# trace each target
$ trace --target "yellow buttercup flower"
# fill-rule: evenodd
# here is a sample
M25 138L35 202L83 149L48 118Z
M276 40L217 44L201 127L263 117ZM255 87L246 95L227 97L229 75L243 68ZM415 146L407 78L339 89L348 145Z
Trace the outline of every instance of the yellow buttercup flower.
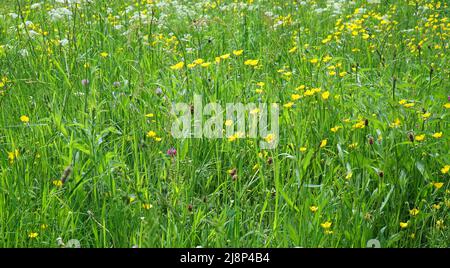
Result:
M320 148L322 148L326 146L327 144L327 139L323 139L325 140L322 140L320 144Z
M321 223L321 227L324 229L329 229L331 227L332 223L331 221L327 221L323 223Z
M349 171L346 176L346 177L344 178L348 180L352 178L353 174L351 171Z
M239 56L243 54L243 50L233 50L233 54L236 56Z
M333 36L332 35L328 35L326 38L321 41L323 45L324 44L325 44L331 41Z
M289 102L285 104L282 106L286 108L290 108L295 104L293 102Z
M195 60L192 62L196 65L199 65L205 62L204 61L204 60L200 58Z
M220 58L223 59L228 59L230 56L229 52L228 54L221 55Z
M343 71L339 73L339 75L341 78L347 75L347 72L345 71Z
M450 165L446 165L441 169L441 173L444 174L448 173L450 169Z
M269 134L263 139L268 143L272 143L274 141L275 137L275 135L273 134Z
M335 133L341 128L343 127L340 126L334 126L336 127L332 127L331 130L334 134Z
M8 159L10 164L13 164L16 158L17 159L19 156L19 150L15 149L17 150L11 151L13 152L8 152Z
M292 72L284 72L283 75L284 76L289 79L292 75Z
M156 137L157 133L156 135L156 132L152 131L148 131L150 132L147 132L146 136L150 138Z
M361 129L365 128L365 122L366 121L362 120L358 122L351 127L354 129Z
M320 59L314 58L310 60L310 63L315 64L316 64L320 61L318 60Z
M7 81L8 83L8 78L6 76L2 76L4 77L1 77L0 82L0 89L6 86Z
M442 207L441 206L440 204L433 204L432 207L432 209L437 210L438 210Z
M307 90L304 92L304 96L310 96L314 95L314 91L312 90Z
M20 121L24 123L29 123L30 119L28 116L24 115L23 114L20 118Z
M211 62L206 62L201 64L200 65L200 66L206 68L210 66L211 64Z
M52 182L54 186L58 187L62 187L63 183L61 180L53 180L53 182Z
M151 204L147 203L143 204L142 203L142 208L148 210L152 208L153 206Z
M254 66L258 65L259 61L260 60L254 59L249 59L245 61L244 64L245 65L250 66Z
M425 134L420 134L422 135L417 135L415 138L415 140L421 142L422 140L423 142L425 138Z
M108 57L109 54L106 52L101 52L100 55L103 59L104 58Z
M299 151L300 149L300 152L304 152L308 149L305 147L300 147Z
M37 238L39 234L36 232L30 232L28 235L29 238L32 239L36 239Z
M174 70L178 70L183 68L185 64L184 62L180 62L176 64L171 66L170 69Z
M297 51L297 47L296 46L292 48L288 51L289 53L293 53Z
M357 148L358 144L359 143L351 143L353 144L349 144L348 147L349 149L353 149Z
M311 212L315 213L318 209L318 207L313 205L314 206L310 206L309 208Z
M434 138L441 138L443 134L442 132L437 132L432 135Z
M301 98L301 95L297 94L292 94L291 97L292 100L295 101Z
M427 119L431 116L431 113L427 112L427 113L422 114L422 119L426 120Z
M414 209L409 210L409 212L411 216L415 216L419 214L420 211L416 208L412 208Z
M326 92L323 92L321 96L323 100L327 100L328 99L330 95L329 91L324 91Z
M396 128L400 127L401 123L400 119L396 118L390 125L391 128Z
M441 182L433 182L433 186L437 189L443 188L441 187L445 184Z
M403 230L404 229L408 227L408 222L400 222L400 226Z
M228 141L232 142L233 141L237 140L237 139L242 137L244 134L242 132L238 132L228 137Z
M329 55L325 55L327 56L323 57L322 61L326 63L327 62L328 62L333 58Z
M236 134L234 134L228 137L228 141L231 142L235 141L238 137L238 135Z

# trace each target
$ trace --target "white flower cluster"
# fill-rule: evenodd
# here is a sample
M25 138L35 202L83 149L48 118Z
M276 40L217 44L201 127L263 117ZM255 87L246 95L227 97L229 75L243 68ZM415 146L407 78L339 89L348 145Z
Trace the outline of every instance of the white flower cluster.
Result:
M62 7L58 7L60 8L55 8L50 10L48 13L48 14L53 21L64 19L71 19L72 17L72 13L68 8Z

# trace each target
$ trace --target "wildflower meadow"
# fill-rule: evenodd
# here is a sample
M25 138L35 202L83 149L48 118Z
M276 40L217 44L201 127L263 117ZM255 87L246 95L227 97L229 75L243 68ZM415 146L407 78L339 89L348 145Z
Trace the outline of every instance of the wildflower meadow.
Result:
M393 248L450 247L450 3L446 0L288 0L0 0L0 248L40 247L125 248L139 247L214 248L372 247Z

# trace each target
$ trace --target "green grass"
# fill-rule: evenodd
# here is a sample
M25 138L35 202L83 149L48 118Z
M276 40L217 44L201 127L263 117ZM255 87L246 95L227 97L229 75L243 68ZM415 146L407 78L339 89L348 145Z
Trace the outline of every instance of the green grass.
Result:
M30 8L30 1L3 1L0 10L0 78L5 77L0 85L0 247L58 247L57 240L79 239L82 247L294 247L365 247L368 240L377 238L383 247L449 247L450 174L444 167L450 164L449 112L450 78L449 62L450 10L446 1L424 0L410 1L381 0L381 5L359 0L353 5L344 0L340 11L327 7L327 1L164 1L96 1L68 6L73 16L52 21L51 10L68 5L47 0L38 8ZM280 142L275 150L261 150L257 139L174 139L169 132L172 124L171 104L178 102L193 103L193 94L202 94L204 103L260 102L280 104ZM199 58L211 63L210 67L186 66ZM63 186L57 185L67 166L73 168ZM256 67L243 64L247 59L259 59ZM172 146L178 151L175 158L165 154ZM169 68L182 60L185 64L179 71ZM215 58L229 53L230 57L216 63ZM24 114L30 118L28 124L19 120ZM308 92L315 87L322 90L309 96ZM262 93L258 93L258 82L264 82ZM150 131L157 133L153 139L145 135ZM328 230L321 226L327 221L332 223ZM321 96L327 90L331 94L327 100ZM237 169L236 180L228 172ZM400 228L400 222L408 222L407 228ZM420 212L415 216L409 211L415 208ZM83 86L82 79L89 79L89 85ZM134 14L141 14L141 19L133 19ZM242 56L232 53L243 49ZM342 127L335 132L330 129L336 126ZM441 131L442 138L432 137ZM59 43L66 38L68 45ZM20 15L14 19L9 13ZM326 146L318 147L326 139Z

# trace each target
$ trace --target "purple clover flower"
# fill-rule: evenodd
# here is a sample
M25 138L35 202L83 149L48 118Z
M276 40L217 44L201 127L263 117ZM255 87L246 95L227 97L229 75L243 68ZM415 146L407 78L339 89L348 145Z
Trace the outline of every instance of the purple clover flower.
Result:
M169 148L167 151L167 155L171 157L175 157L177 153L176 149L172 147L173 148Z

